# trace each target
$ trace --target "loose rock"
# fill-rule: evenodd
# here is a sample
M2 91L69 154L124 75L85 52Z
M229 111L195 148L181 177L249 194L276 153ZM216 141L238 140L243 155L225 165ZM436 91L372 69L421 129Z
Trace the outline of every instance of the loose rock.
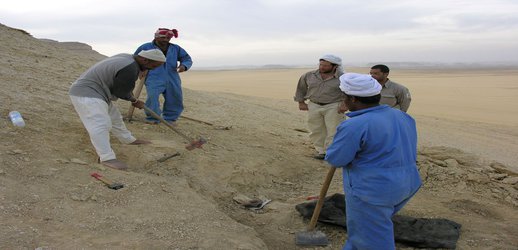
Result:
M503 183L507 184L514 185L518 183L518 177L507 177L503 179L502 182Z

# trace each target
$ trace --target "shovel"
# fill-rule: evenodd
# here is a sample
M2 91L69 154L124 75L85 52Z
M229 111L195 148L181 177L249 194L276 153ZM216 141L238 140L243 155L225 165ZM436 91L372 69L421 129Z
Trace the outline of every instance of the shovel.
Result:
M315 229L320 212L323 206L324 200L336 169L337 168L331 167L330 168L327 175L323 185L315 208L309 225L306 231L297 233L296 236L296 244L304 246L327 246L329 243L327 237L324 233L320 231L316 231Z
M186 149L190 151L196 148L202 148L203 144L207 143L207 140L202 137L201 136L199 140L194 140L189 137L177 129L172 125L146 106L144 106L144 110L148 112L152 116L157 119L162 123L166 125L172 130L181 136L189 142L191 142L189 144L185 146Z

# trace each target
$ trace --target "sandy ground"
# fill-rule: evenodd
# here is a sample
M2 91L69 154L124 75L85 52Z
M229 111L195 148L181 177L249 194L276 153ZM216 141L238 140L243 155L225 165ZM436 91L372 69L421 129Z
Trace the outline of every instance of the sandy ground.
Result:
M496 160L509 165L513 170L518 171L518 139L518 70L498 70L494 69L464 70L447 69L443 70L423 70L393 69L389 77L394 81L403 84L411 90L412 102L409 113L417 119L420 136L420 144L428 146L448 146L461 149L488 159ZM275 70L253 70L203 71L186 74L184 78L184 86L189 89L216 92L221 92L283 100L290 102L293 98L296 84L301 74L313 69L277 69ZM370 68L346 68L347 72L368 73ZM292 102L291 112L297 107L296 103Z
M113 138L112 145L119 159L129 163L130 169L126 172L108 169L94 162L96 157L88 137L67 96L70 83L100 58L37 40L22 32L0 25L0 82L2 89L0 93L0 215L0 249L299 249L294 243L295 233L304 230L307 224L294 209L295 205L305 201L306 197L318 194L328 167L325 163L311 158L313 150L305 132L305 113L298 111L291 98L295 82L304 69L260 71L189 71L182 75L185 85L185 116L211 123L207 124L185 119L180 120L177 128L193 138L202 136L210 140L204 148L190 151L184 149L186 141L166 126L145 125L143 112L138 110L127 126L138 137L152 140L153 144L144 146L123 145ZM516 116L495 111L491 119L470 119L495 108L512 111L498 100L509 100L509 105L517 102L506 96L517 90L509 85L507 91L495 93L484 91L486 105L478 105L473 109L457 111L461 117L446 105L426 106L431 100L443 102L456 100L457 108L479 104L471 98L465 103L461 100L467 95L426 98L428 91L450 93L449 89L437 90L440 85L424 76L440 75L443 82L458 74L451 71L407 73L395 71L392 79L410 86L415 98L411 111L418 121L420 133L419 167L424 183L423 188L401 213L417 217L451 219L463 225L457 249L517 249L518 215L518 175L509 169L517 164L510 152L516 152ZM330 238L331 244L323 249L340 249L347 236L342 229L319 224L318 228ZM273 200L260 211L250 211L233 201L243 196ZM112 191L90 176L94 171L126 187ZM15 128L6 117L10 110L19 110L28 125L23 128ZM338 171L328 193L342 192L342 174ZM127 102L119 101L115 103L125 115L129 106ZM489 79L502 73L473 72ZM176 153L180 155L161 162L160 158ZM466 84L477 77L462 78ZM422 90L410 84L423 84ZM412 249L399 244L397 249ZM440 110L439 115L425 112ZM511 78L517 73L505 72ZM429 90L424 88L427 81Z

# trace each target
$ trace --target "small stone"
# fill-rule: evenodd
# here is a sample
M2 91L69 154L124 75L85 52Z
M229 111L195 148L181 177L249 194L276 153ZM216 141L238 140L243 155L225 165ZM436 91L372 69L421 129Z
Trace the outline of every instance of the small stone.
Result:
M473 174L467 174L466 179L466 181L476 181L480 179L481 178L477 175Z
M458 164L457 160L453 159L447 159L443 162L445 162L447 167L450 168L457 168L459 166L459 162Z
M22 154L25 153L21 150L17 149L11 151L7 151L7 154L14 155L18 154Z
M69 160L65 159L56 159L55 161L59 163L63 163L66 164L70 162Z
M518 177L506 177L500 182L507 184L514 185L518 183ZM0 173L1 175L1 170Z
M69 160L71 161L69 162L83 165L85 165L89 164L81 160L76 158L73 158Z
M459 182L457 186L456 184L456 190L459 191L463 191L467 189L467 184L464 182Z
M71 197L70 198L75 201L79 201L82 199L76 195L71 195Z
M517 200L512 198L513 197L507 196L504 200L509 203L513 204L514 206L518 206L518 202Z
M492 188L494 189L491 189L491 192L495 194L499 194L502 193L502 190L496 188Z
M491 174L489 175L491 179L498 180L502 180L508 176L507 174Z
M490 166L482 166L481 168L483 173L494 173L495 171L495 169Z

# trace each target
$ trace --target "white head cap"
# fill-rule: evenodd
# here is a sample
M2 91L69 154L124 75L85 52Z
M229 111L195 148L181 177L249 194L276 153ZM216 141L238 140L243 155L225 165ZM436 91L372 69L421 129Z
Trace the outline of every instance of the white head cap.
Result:
M139 56L155 61L161 62L165 62L166 60L166 58L162 52L158 49L151 49L149 50L143 50L138 53Z
M339 77L340 82L340 86L339 86L342 91L348 95L362 97L367 97L374 96L380 94L382 87L373 77L367 74L350 73L346 73Z
M328 54L323 56L318 60L324 60L329 62L333 64L335 64L341 66L342 64L342 59L339 57L334 55Z

